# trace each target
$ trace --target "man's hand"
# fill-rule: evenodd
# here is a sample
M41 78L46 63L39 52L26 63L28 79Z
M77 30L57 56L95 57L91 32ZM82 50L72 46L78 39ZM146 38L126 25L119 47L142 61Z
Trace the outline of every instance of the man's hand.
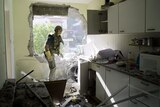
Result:
M52 61L52 57L50 51L46 51L45 54L47 58L48 61Z

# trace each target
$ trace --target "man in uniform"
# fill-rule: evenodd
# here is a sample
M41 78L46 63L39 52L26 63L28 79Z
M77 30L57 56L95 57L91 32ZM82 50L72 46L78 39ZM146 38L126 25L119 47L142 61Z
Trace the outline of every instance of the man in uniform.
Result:
M55 54L60 55L63 57L62 53L60 53L60 45L61 41L64 45L64 43L61 37L62 29L62 27L60 26L56 26L54 30L56 32L53 34L49 34L48 37L47 41L45 45L45 52L44 52L49 65L50 70L49 77L49 81L51 81L55 80L55 73L56 69L55 58Z

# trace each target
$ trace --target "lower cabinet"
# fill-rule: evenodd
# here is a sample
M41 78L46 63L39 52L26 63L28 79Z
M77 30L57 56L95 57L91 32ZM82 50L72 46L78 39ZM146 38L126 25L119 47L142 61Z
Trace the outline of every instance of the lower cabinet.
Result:
M130 77L130 87L129 96L133 96L142 94L143 93L147 94L145 95L144 95L135 99L131 100L129 103L129 107L160 107L160 87L158 86L147 82L133 77Z
M106 68L105 67L106 77L106 85L108 89L108 90L110 93L112 95L119 90L126 86L126 88L125 88L120 92L116 95L115 95L111 101L111 103L112 103L122 100L126 98L128 98L129 90L127 86L129 82L129 76L125 74L118 71ZM128 107L128 101L125 101L114 105L114 107ZM109 97L110 96L109 94L105 97Z
M87 93L89 82L89 78L88 80L89 75L88 68L89 64L88 61L81 59L79 59L78 62L78 68L79 66L78 73L78 83L80 87L78 88L80 88L79 91L81 95L83 95Z
M92 64L91 68L93 68L96 72L96 96L99 100L103 101L108 97L110 97L112 95L120 89L126 86L127 84L128 86L129 80L129 76L125 74L118 71L117 71L110 69L107 68L96 64ZM121 100L128 97L129 92L127 91L129 90L128 87L127 87L115 96L109 101L105 104L108 105L109 105L116 102L117 101ZM118 104L116 104L112 107L128 107L128 101L123 102Z
M129 101L129 106L127 107L149 107L147 106L146 106L143 104L137 101L133 100L131 101ZM151 105L151 107L152 107L152 106Z
M99 100L103 101L105 98L105 86L104 88L105 84L105 69L104 71L105 68L99 65L95 65L96 71L96 96Z
M129 101L129 107L160 107L160 99L153 96L147 95L146 96L140 97ZM134 91L134 93L138 91L135 91L131 90L132 91L129 91L133 93ZM158 92L157 94L159 94Z
M99 100L103 101L107 98L113 95L118 91L123 88L125 88L124 89L107 102L105 106L108 105L115 103L113 106L114 107L160 107L160 87L158 86L134 77L133 77L121 72L96 64L91 64L91 69L93 68L96 72L96 96ZM123 100L130 97L131 98L134 96L144 93L146 94L144 95L135 99L131 99L126 101ZM118 104L117 102L121 101Z

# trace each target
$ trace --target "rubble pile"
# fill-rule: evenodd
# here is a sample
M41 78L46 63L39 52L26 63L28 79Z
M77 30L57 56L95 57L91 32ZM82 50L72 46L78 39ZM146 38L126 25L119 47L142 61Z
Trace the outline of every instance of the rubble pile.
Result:
M14 100L14 96L16 85L16 81L13 79L10 79L6 80L4 84L2 89L0 91L0 107L12 107Z
M66 96L65 95L64 100L65 101L61 102L61 107L92 107L92 106L85 97L77 94L78 95L72 95Z
M6 81L3 87L0 91L0 107L54 107L50 94L49 94L47 89L44 83L42 82L33 82L25 83L23 82L16 84L15 80L6 80Z

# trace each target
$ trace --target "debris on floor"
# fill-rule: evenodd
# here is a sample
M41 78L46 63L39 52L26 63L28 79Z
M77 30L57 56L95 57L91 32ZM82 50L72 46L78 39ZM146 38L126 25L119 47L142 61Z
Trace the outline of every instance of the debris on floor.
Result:
M73 95L69 96L65 96L64 98L64 102L63 100L62 103L61 102L60 107L92 107L92 106L84 96L78 95Z
M14 95L16 87L16 81L13 79L12 79L5 81L5 82L1 90L0 91L0 107L12 107L14 99Z
M4 84L1 90L0 91L0 107L54 107L52 100L44 83L42 82L34 82L26 83L22 82L20 83L15 81L15 79L7 79Z
M66 86L63 99L58 106L59 107L94 107L95 104L90 103L91 98L87 97L84 95L80 95L79 91L80 89L80 88L79 84L75 81L72 80L72 79L68 79L70 80L67 80ZM92 101L94 102L93 99Z
M54 107L53 103L52 102L51 96L49 94L47 89L46 88L44 83L42 82L33 82L29 83L21 83L17 84L16 89L15 97L13 107L34 107L32 106L39 107Z

